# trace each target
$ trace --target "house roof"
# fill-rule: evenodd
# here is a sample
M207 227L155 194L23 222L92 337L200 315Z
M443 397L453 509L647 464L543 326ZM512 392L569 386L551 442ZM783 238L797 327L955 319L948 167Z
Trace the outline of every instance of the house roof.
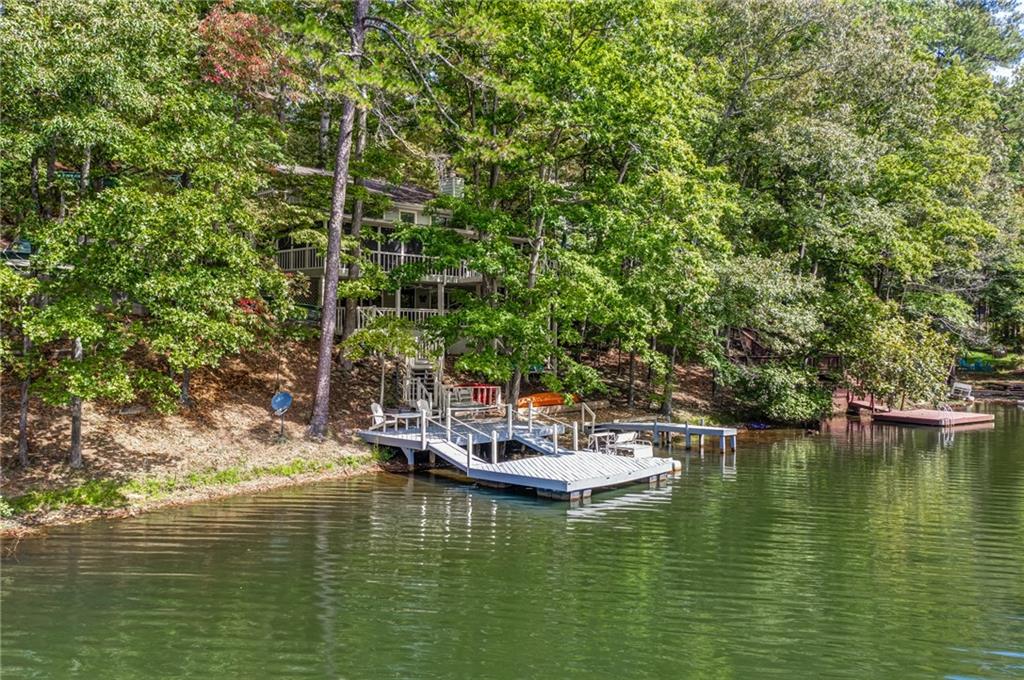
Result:
M367 179L363 181L367 190L374 193L383 195L398 203L417 204L425 204L436 197L436 193L417 186L407 184L401 185L395 185L379 179ZM309 176L332 177L333 173L325 169L296 165L277 165L273 168L278 172L300 176ZM351 175L349 181L350 185L352 181Z

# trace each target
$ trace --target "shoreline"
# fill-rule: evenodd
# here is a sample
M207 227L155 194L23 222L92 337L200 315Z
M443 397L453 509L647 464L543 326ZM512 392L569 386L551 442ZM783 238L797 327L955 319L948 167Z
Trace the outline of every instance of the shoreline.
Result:
M214 483L178 487L152 496L127 496L125 504L115 506L83 505L70 503L58 508L35 510L0 519L0 538L5 544L0 552L5 557L14 551L20 538L40 536L51 528L73 525L104 519L124 519L163 509L189 506L247 494L260 494L290 487L296 487L351 478L357 476L393 471L394 467L367 454L363 456L340 458L336 463L317 470L308 470L290 474L261 474L236 482ZM150 482L167 484L168 480L153 478ZM15 545L6 545L13 540Z
M89 501L79 502L72 500L58 507L41 507L0 518L0 539L5 543L0 550L0 555L5 557L14 552L20 539L43 535L48 529L106 519L124 519L167 508L184 507L241 495L265 493L282 489L344 479L362 475L409 471L404 461L389 461L378 458L368 446L357 453L347 453L339 457L318 459L296 459L287 464L271 468L229 469L208 472L209 480L195 482L195 474L183 478L159 476L126 480L113 488L116 493L124 493L123 501L115 505L100 505ZM977 398L976 403L1015 404L1014 399L984 396ZM82 487L93 483L114 483L110 480L91 479L84 482ZM226 474L240 478L230 481L217 481ZM70 487L61 491L68 494L81 487ZM19 502L20 497L5 500ZM616 410L618 416L627 410Z

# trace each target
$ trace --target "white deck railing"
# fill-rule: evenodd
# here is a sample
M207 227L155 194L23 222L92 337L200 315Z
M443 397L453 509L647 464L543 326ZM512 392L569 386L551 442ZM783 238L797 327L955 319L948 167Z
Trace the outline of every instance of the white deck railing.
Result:
M430 318L444 314L444 311L433 308L406 308L398 309L387 307L362 306L358 308L359 315L357 323L357 328L362 328L370 323L372 320L381 316L397 316L411 321L414 325L418 325Z
M446 312L432 308L407 308L399 310L387 307L367 306L358 306L357 311L356 329L365 328L372 320L381 316L400 316L410 321L416 326L428 319ZM342 333L346 310L343 301L340 300L336 310L335 325L335 333L341 335ZM316 316L309 320L312 320L320 317ZM315 308L318 314L320 308Z
M277 250L276 260L279 267L285 271L324 269L325 257L312 247ZM364 257L388 273L401 265L436 262L438 258L426 255L376 250L363 251ZM438 278L461 279L479 277L478 273L469 268L465 262L461 262L456 266L442 267L428 266L424 273L424 278ZM341 275L347 275L349 265L343 261L341 265Z

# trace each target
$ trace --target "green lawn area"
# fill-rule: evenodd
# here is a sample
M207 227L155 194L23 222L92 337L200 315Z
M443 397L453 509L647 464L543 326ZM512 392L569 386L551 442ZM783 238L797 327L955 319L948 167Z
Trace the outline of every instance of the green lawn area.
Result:
M991 354L986 352L973 350L965 353L962 358L971 364L977 361L988 363L995 372L1020 370L1024 368L1024 355L1019 354L1009 353L1003 357L995 357Z

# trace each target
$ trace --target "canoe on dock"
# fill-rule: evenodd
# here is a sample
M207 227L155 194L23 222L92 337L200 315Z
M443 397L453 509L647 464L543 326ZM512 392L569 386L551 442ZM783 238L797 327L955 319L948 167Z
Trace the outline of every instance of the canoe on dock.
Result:
M872 419L877 422L938 427L956 427L960 426L994 422L995 418L994 414L963 411L948 411L925 409L914 409L900 411L896 410L884 413L876 413L872 415Z

